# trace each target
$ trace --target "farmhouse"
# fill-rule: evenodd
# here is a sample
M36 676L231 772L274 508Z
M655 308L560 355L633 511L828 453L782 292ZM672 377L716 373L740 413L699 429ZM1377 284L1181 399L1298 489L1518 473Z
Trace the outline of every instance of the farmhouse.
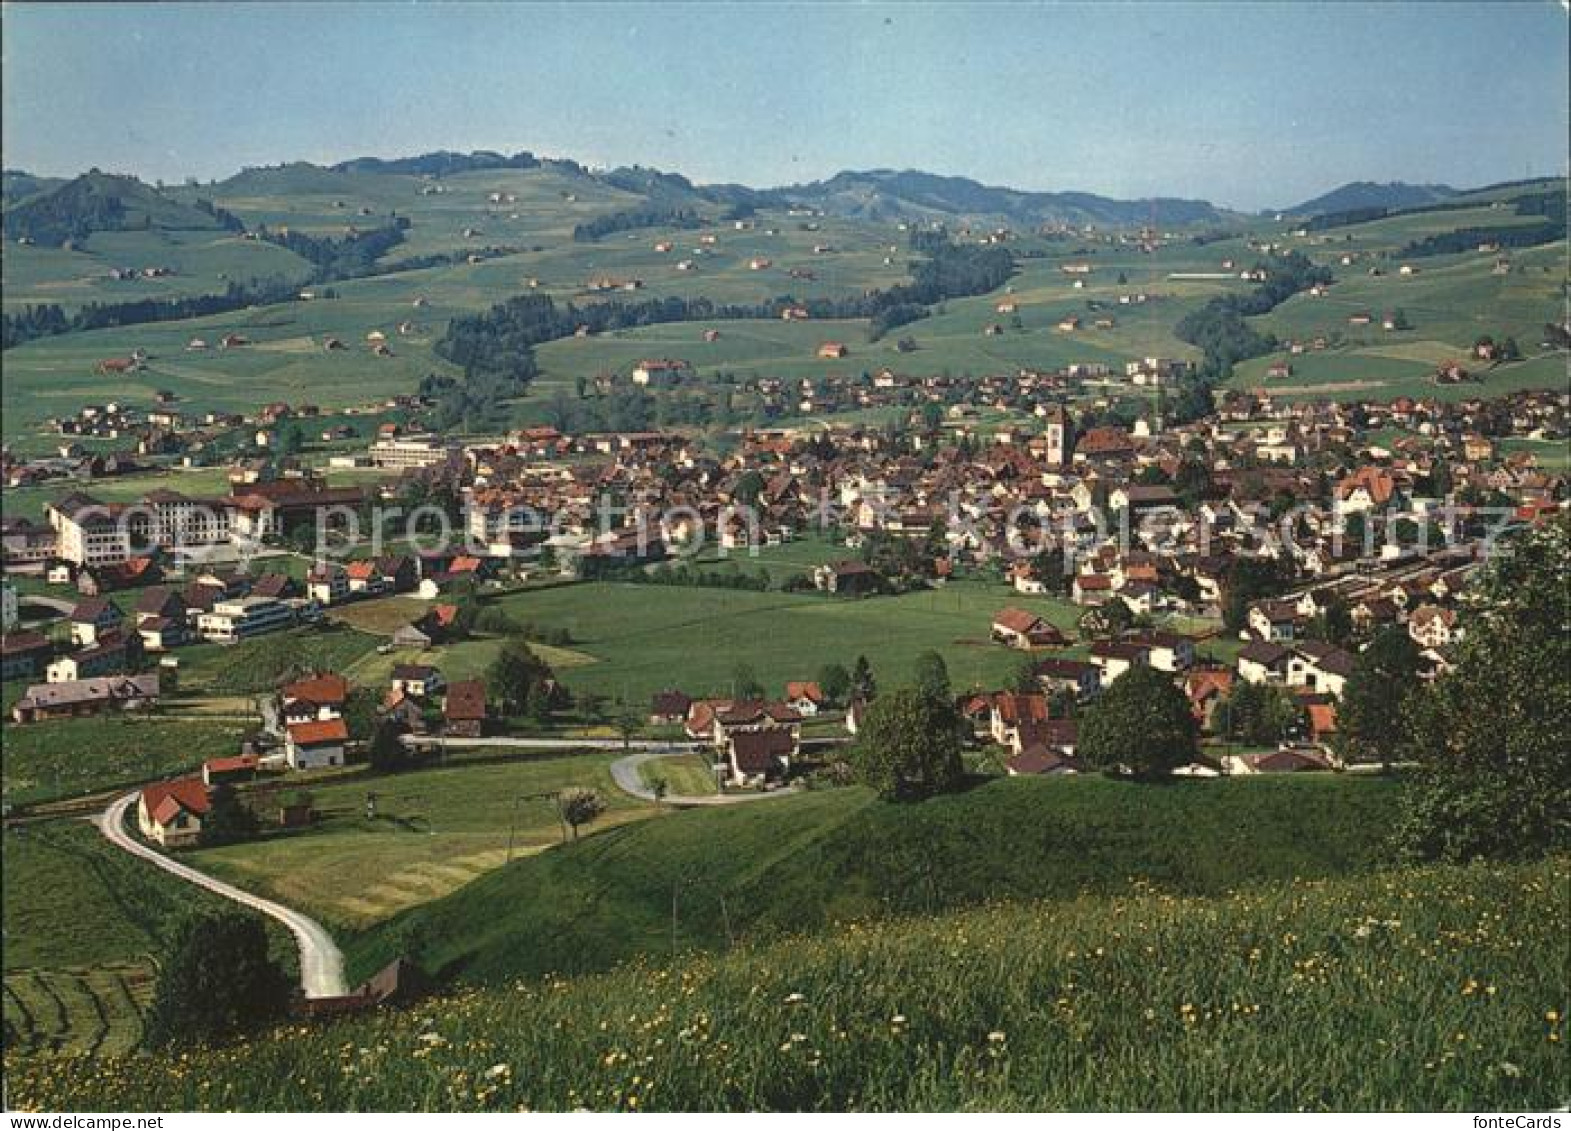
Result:
M1291 652L1287 648L1267 640L1257 640L1248 644L1238 652L1236 663L1239 677L1246 682L1254 684L1285 681Z
M392 670L391 677L392 689L417 699L421 699L438 694L446 685L440 670L431 665L421 664L396 664Z
M645 359L638 362L631 372L632 383L639 386L646 386L676 383L691 373L691 366L688 361L681 359Z
M786 686L785 703L801 715L806 716L816 715L826 704L825 696L817 682L806 681L802 682L788 682Z
M159 678L156 672L132 676L112 676L30 685L12 708L13 721L21 723L99 714L114 710L135 710L155 707L159 697Z
M681 723L687 716L692 704L692 698L677 689L665 689L655 693L651 700L650 722L655 725Z
M293 769L303 770L343 765L345 760L345 748L349 737L345 721L340 716L323 720L287 724L285 731L285 752L287 764Z
M488 716L486 698L486 686L483 680L474 679L454 682L447 687L443 702L443 729L445 734L458 737L478 737L483 734Z
M1109 686L1133 667L1149 665L1150 649L1138 642L1122 641L1099 641L1092 644L1089 651L1090 661L1102 670L1102 686Z
M1021 726L1048 722L1050 716L1046 696L1040 695L1000 692L989 697L989 732L993 740L999 744L1018 748L1016 732Z
M815 588L832 593L856 596L876 592L882 584L882 577L866 563L853 560L843 560L816 567L814 571Z
M795 739L789 731L767 729L735 733L728 737L724 750L730 782L738 786L756 785L779 778L787 772L796 747Z
M324 673L290 683L280 691L281 716L286 724L302 722L340 719L350 690L347 678L334 673Z
M138 800L138 826L143 836L167 848L185 847L199 843L203 819L210 810L208 787L201 778L187 777L152 785L143 789Z
M1064 690L1072 692L1081 700L1096 694L1101 685L1101 670L1098 666L1081 660L1054 658L1042 659L1033 665L1032 672L1038 684L1048 693Z
M70 631L72 644L81 647L91 646L120 626L124 618L117 606L104 597L90 597L78 603L71 613Z
M49 638L35 631L18 631L6 634L0 641L0 678L9 679L36 677L48 663L53 651Z
M1039 616L1015 607L1007 607L996 614L992 621L991 632L993 640L1013 647L1027 650L1040 647L1058 646L1067 643L1066 639L1056 627Z
M1408 631L1411 638L1422 648L1441 648L1453 642L1457 637L1457 617L1454 610L1431 604L1425 604L1413 611L1408 620Z
M824 359L839 359L848 356L848 348L842 343L832 341L821 343L817 350L817 357Z
M1340 648L1322 641L1304 641L1295 645L1288 660L1286 681L1289 685L1340 697L1354 666L1354 657Z

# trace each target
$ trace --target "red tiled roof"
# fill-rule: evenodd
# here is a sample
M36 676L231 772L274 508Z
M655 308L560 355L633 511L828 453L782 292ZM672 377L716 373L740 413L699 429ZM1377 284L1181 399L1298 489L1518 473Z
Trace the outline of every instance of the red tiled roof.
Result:
M308 721L288 725L288 733L291 740L296 746L306 746L345 742L349 738L345 721L340 718L336 719Z
M1025 635L1038 630L1043 626L1042 618L1025 610L1014 607L1006 607L994 615L993 624L1018 634Z
M475 679L455 682L447 687L444 702L444 715L449 720L484 720L487 714L486 703L486 687L483 680Z
M1337 732L1336 708L1334 704L1309 704L1308 713L1313 733L1318 736L1326 734L1333 734Z
M1007 724L1029 721L1046 722L1049 717L1048 703L1045 696L1002 692L993 697L993 705L1001 720Z
M216 773L229 773L255 769L259 763L257 755L238 755L233 756L210 759L204 763L204 770L211 774Z
M166 824L173 814L167 817L159 816L171 803L200 816L208 812L210 806L207 785L199 777L185 777L155 784L145 787L142 792L142 801L149 813L161 824Z
M316 704L339 704L344 702L349 692L348 679L332 672L292 682L284 687L283 692L284 699L303 699Z

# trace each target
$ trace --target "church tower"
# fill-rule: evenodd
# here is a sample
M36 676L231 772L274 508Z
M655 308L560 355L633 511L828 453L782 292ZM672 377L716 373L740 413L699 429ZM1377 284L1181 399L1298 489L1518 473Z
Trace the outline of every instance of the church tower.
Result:
M1048 411L1045 434L1047 463L1056 468L1068 467L1073 450L1074 434L1072 417L1063 405L1054 405Z

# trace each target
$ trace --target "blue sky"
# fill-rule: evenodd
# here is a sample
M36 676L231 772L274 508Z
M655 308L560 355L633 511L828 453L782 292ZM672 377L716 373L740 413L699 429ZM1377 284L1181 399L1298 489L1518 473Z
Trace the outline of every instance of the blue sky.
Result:
M1128 4L1124 5L801 3L49 5L3 4L4 165L63 176L92 166L170 180L224 177L246 165L477 148L571 156L595 165L650 164L704 180L769 185L826 177L843 168L912 167L1023 188L1088 190L1117 196L1186 195L1244 208L1282 207L1351 179L1443 181L1462 186L1564 171L1567 157L1567 11L1557 0L1518 3L1378 4Z

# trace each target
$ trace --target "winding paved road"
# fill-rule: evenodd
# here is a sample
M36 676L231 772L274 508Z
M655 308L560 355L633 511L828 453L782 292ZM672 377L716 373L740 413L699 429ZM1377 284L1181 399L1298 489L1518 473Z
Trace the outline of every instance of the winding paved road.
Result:
M290 930L297 942L300 954L301 983L307 998L333 997L347 994L342 954L326 929L308 916L225 883L170 858L135 839L125 829L126 814L139 796L134 792L117 799L104 812L93 818L93 822L111 843L188 882L258 911L280 922Z
M657 801L655 794L644 782L639 771L641 766L650 761L687 752L692 747L645 749L614 761L609 768L616 785L630 795L646 801ZM767 792L702 795L683 795L667 793L662 802L675 807L722 806L761 800L788 795L796 791L790 787Z
M675 742L659 740L632 739L625 743L621 738L564 737L530 738L497 736L460 738L435 735L406 735L402 740L409 746L448 746L466 748L519 748L570 752L580 750L620 750L626 748L653 752L657 755L672 755L697 751L705 745L695 742Z

